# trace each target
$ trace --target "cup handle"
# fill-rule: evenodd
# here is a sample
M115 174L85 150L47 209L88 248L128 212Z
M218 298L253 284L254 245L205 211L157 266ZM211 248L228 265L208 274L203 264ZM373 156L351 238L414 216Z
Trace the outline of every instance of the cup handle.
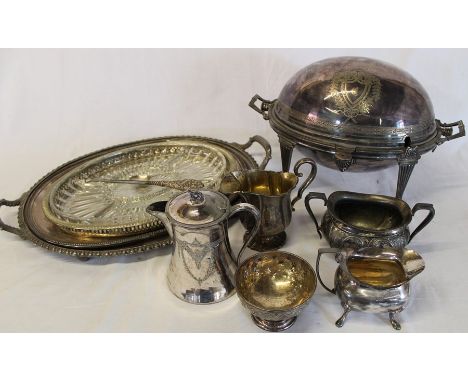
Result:
M424 203L418 203L413 207L412 212L413 217L417 211L422 210L427 210L429 211L427 216L426 217L420 224L411 234L408 243L410 243L413 238L426 226L427 226L434 217L435 216L435 212L434 208L432 204Z
M320 227L316 218L310 206L310 200L313 199L320 199L324 201L324 204L326 207L327 203L327 198L325 194L324 193L310 192L306 197L304 201L305 207L315 224L317 232L321 240L322 236L322 235Z
M261 221L261 216L259 210L254 206L248 203L240 203L234 206L233 206L229 216L229 218L238 213L243 211L252 214L255 220L255 224L248 237L241 248L236 258L234 260L239 266L240 262L241 256L245 249L250 243L259 230Z
M296 163L294 167L294 174L299 177L303 177L303 174L299 172L299 168L304 164L307 163L311 165L311 170L309 176L305 180L299 189L296 197L292 200L291 205L294 212L294 205L297 201L301 199L304 191L311 183L315 179L317 172L317 167L316 163L313 159L309 158L303 158Z
M322 254L327 253L335 254L335 259L338 263L338 258L341 254L343 250L336 248L321 248L318 250L318 254L316 262L317 277L321 285L328 291L333 294L337 294L335 288L331 289L328 288L323 282L320 275L320 270L319 265L321 257Z

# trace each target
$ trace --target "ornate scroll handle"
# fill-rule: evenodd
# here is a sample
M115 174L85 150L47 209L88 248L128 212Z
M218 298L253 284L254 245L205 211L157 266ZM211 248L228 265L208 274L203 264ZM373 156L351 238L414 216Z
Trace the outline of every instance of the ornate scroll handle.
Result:
M257 135L250 137L247 143L243 144L237 144L242 150L246 150L247 149L255 142L259 143L263 148L265 151L265 157L259 167L260 170L264 170L266 166L272 157L272 151L271 146L268 141L264 138L258 135Z
M305 180L302 185L299 189L296 197L292 200L291 204L294 212L294 205L297 201L301 199L304 191L311 183L315 179L317 172L317 166L315 161L310 158L303 158L296 163L294 167L294 173L297 177L301 177L304 175L298 171L303 164L307 163L311 165L311 170L309 176Z
M413 217L417 211L422 210L427 210L429 211L427 216L426 217L420 224L411 234L408 243L410 243L413 238L426 226L427 226L434 217L435 216L435 212L434 208L432 204L422 203L418 203L413 207L412 212Z
M19 236L21 236L21 229L7 225L0 219L0 229L15 234ZM5 199L1 199L0 202L0 207L3 206L12 207L19 206L21 202L21 198L19 198L19 199L11 201Z
M328 205L327 204L327 198L325 194L324 193L310 192L306 197L304 201L305 207L315 224L317 232L321 240L322 236L321 229L315 216L310 206L310 200L313 199L320 199L324 201L324 206Z
M250 243L257 233L260 227L261 221L261 215L258 209L252 205L248 203L239 203L233 207L229 215L229 219L230 218L237 213L244 211L249 213L253 216L255 220L255 224L252 230L250 231L249 236L245 241L243 245L238 254L236 259L233 259L237 265L240 265L240 260L243 253L246 248Z
M440 145L448 141L465 136L465 129L463 121L460 121L452 123L440 123L442 122L436 118L435 122L438 130L441 131L441 135L438 141L437 140L437 145ZM459 131L457 134L453 135L453 127L458 127Z
M270 108L274 101L271 101L263 99L262 97L257 94L251 99L250 103L249 101L249 106L256 111L261 114L265 120L269 120L269 112ZM256 103L259 99L261 102L260 107L256 105Z
M325 253L328 253L335 254L335 261L340 262L341 254L342 254L342 250L337 248L322 248L318 250L318 254L316 262L316 265L317 277L321 285L328 291L333 294L337 294L335 288L331 289L326 286L323 282L320 275L320 263L321 255Z

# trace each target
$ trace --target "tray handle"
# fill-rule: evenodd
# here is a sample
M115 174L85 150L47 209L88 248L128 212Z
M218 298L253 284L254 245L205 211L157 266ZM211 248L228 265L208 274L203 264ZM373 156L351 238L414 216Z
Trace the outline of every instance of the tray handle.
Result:
M21 237L21 229L7 225L0 219L0 229L17 235ZM0 199L0 207L5 206L10 207L14 207L19 206L21 202L21 198L11 201L4 199Z
M437 119L435 120L437 129L441 131L441 135L438 141L437 140L437 145L440 145L448 141L459 138L465 136L465 129L464 124L462 120L456 122L450 123L443 123ZM458 127L459 132L453 135L453 127Z
M253 143L256 142L262 146L265 151L265 156L259 167L260 170L264 170L269 161L271 160L272 156L272 151L271 146L267 140L259 135L255 135L255 136L250 137L247 143L243 144L237 144L241 149L245 151L247 149L252 146Z

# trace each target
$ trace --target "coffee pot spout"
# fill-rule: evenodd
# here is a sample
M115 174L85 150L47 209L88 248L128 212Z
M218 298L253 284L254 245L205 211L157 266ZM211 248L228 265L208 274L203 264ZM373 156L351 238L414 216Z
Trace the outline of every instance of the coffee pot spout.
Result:
M401 262L406 274L408 281L420 273L425 269L425 263L422 257L414 250L404 249L402 255Z
M146 211L153 216L154 216L160 220L164 225L172 240L173 236L173 231L172 224L169 219L165 212L167 201L159 201L161 202L156 202L150 205L146 208Z

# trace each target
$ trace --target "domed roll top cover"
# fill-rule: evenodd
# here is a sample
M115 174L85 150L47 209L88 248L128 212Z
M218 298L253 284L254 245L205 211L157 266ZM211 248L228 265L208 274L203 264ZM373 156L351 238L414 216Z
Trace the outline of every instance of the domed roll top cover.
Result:
M401 146L410 143L406 138L410 137L412 146L434 139L437 135L437 131L433 108L428 95L419 83L411 75L392 65L372 59L356 57L339 57L320 61L304 68L298 72L287 82L270 112L272 119L276 119L293 129L308 135L319 135L322 139L329 137L337 141L343 140L347 143L351 143L378 146Z

